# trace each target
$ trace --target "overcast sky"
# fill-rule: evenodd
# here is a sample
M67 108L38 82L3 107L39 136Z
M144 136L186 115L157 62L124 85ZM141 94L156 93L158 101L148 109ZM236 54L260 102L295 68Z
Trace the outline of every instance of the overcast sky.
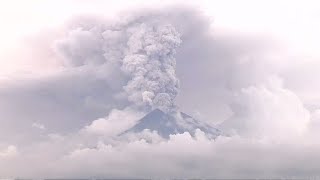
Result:
M318 49L320 26L320 7L318 1L256 1L252 0L200 1L135 1L69 0L65 1L35 0L25 1L0 1L0 178L57 178L68 177L99 178L124 177L165 178L284 178L319 177L320 167L319 159L320 115L320 53ZM150 110L156 108L168 112L173 110L184 112L199 120L220 128L227 136L221 136L214 140L207 137L204 132L198 131L194 137L187 133L171 135L169 139L163 139L155 132L145 132L128 139L119 139L116 135L131 127Z

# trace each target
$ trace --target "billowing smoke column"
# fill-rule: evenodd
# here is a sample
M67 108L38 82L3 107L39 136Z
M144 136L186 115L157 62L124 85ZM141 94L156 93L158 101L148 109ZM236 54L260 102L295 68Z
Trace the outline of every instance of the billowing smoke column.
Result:
M76 67L83 66L93 66L106 71L111 69L117 73L122 72L124 75L126 84L122 87L128 100L136 106L145 109L153 109L158 108L167 112L174 109L174 99L178 93L179 81L176 76L176 61L174 57L176 48L181 44L180 35L172 25L160 21L153 17L152 20L145 18L142 22L139 17L117 24L112 24L101 27L101 22L99 25L81 25L70 32L66 38L56 42L56 50L65 60L67 65Z
M129 96L129 100L139 105L146 105L166 111L170 110L174 106L173 101L178 92L178 86L179 82L176 76L175 71L176 62L174 57L175 49L181 42L180 37L173 27L169 25L155 26L149 26L145 24L140 24L126 30L130 35L127 45L128 45L128 54L124 57L121 69L125 72L130 75L131 79L124 88Z

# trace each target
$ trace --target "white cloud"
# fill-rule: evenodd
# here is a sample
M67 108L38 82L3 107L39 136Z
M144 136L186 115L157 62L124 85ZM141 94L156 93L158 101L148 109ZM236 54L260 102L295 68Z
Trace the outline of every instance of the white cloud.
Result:
M8 146L5 150L0 151L0 158L6 158L16 156L18 152L16 147L12 145Z
M95 120L89 125L83 129L89 133L97 134L107 136L115 136L121 133L135 125L138 120L142 118L144 114L142 112L138 112L134 110L127 108L128 109L120 110L114 109L110 112L108 116L104 118L100 118L96 120Z
M232 109L234 113L232 117L224 122L224 126L237 131L241 135L252 137L267 137L275 138L275 140L286 138L294 139L302 135L307 129L310 118L310 113L304 106L300 99L290 90L283 88L283 86L280 79L273 77L268 82L251 86L250 87L241 89L236 95L234 104Z
M63 144L72 142L70 139L60 144L55 144L51 143L44 146L33 146L32 151L28 153L24 152L23 157L18 161L7 161L7 163L14 164L29 161L36 162L34 167L25 167L14 171L22 176L37 177L62 175L65 178L73 178L75 173L79 176L84 177L128 177L175 178L188 178L192 177L203 178L231 178L235 177L242 178L288 177L302 178L308 176L315 176L319 170L317 160L319 147L314 144L298 139L293 143L276 143L267 140L247 138L243 138L238 136L230 137L220 137L215 140L207 139L203 132L198 131L193 139L189 133L175 135L171 135L169 140L160 140L152 142L144 140L118 141L115 143L109 143L99 140L92 146L69 146L68 150L62 153L61 151L48 151L45 153L40 153L41 158L34 160L34 152L40 152L47 148L51 148L60 149ZM8 169L1 169L2 174L7 174ZM44 163L48 164L45 166L39 166Z
M41 130L45 130L46 128L43 124L37 123L36 122L32 124L32 127L37 128Z

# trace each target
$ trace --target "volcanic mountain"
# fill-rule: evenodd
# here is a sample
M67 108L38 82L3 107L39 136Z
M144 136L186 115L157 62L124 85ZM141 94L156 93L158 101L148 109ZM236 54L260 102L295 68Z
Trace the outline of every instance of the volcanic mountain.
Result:
M146 115L141 119L140 119L136 125L121 134L133 133L137 133L141 132L146 129L153 131L157 131L160 136L164 138L169 138L169 134L174 134L188 132L193 136L194 136L196 129L199 129L205 133L208 137L215 138L221 134L220 130L209 125L196 120L192 117L182 112L165 113L157 108Z

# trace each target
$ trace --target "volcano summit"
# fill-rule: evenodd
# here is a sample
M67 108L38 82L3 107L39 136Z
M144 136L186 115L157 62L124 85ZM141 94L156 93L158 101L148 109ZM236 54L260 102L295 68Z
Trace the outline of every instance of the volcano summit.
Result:
M187 132L194 136L197 129L203 131L208 137L213 138L217 137L221 134L220 130L206 123L201 122L186 114L182 112L174 112L166 113L159 109L155 109L140 119L136 125L121 134L133 133L137 133L141 132L146 129L151 131L155 131L162 137L168 139L170 134L174 134Z

